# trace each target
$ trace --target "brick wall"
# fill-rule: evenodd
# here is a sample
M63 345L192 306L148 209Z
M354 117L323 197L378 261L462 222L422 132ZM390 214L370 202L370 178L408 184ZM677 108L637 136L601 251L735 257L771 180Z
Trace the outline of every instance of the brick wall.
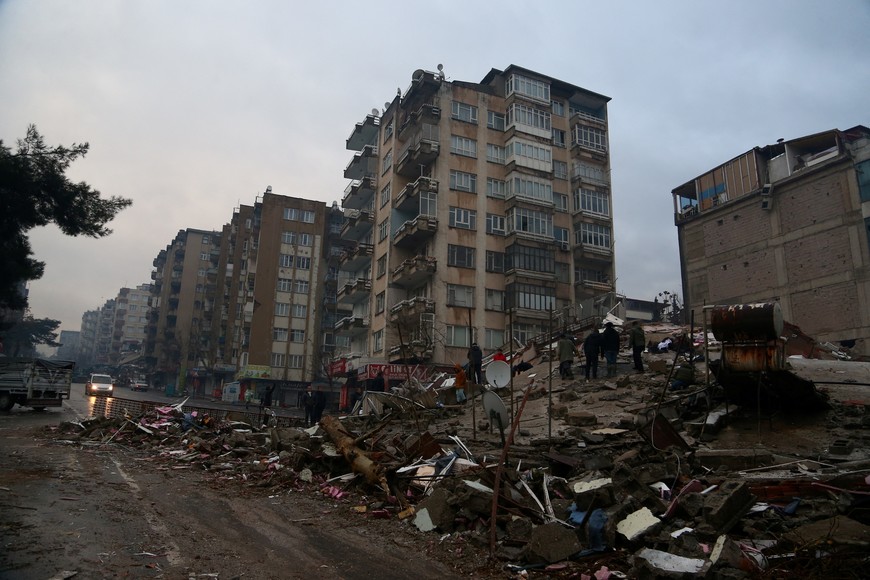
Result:
M848 193L845 181L847 173L842 172L823 174L779 194L774 189L774 202L777 208L783 233L787 233L831 219L841 217L848 209Z
M756 294L770 289L770 295L775 295L777 280L774 251L766 248L727 260L717 261L711 264L707 272L711 303L731 302L748 293Z
M788 273L789 284L796 284L809 281L853 269L853 264L848 234L845 229L841 228L836 230L822 232L784 244L785 262Z
M818 339L822 333L837 332L843 329L853 328L856 321L860 319L860 310L857 293L857 286L853 283L844 283L835 285L826 286L792 294L791 298L793 323L797 324L804 332ZM847 332L845 338L855 338Z
M771 237L770 213L759 209L760 202L755 200L748 204L743 204L735 210L718 215L703 225L704 249L705 255L709 257L763 241Z

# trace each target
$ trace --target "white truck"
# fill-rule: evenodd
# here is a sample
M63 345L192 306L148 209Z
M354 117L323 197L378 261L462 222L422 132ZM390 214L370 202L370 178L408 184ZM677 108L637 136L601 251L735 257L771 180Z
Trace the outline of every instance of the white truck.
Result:
M48 407L61 407L63 399L69 399L71 390L72 376L75 365L73 361L58 361L42 359L0 357L0 411L9 411L16 404L31 407L36 410L42 410Z

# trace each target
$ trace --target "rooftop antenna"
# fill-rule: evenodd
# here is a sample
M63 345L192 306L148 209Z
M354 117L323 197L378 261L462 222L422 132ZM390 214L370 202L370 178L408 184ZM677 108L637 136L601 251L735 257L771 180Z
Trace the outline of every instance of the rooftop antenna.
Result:
M371 111L371 115L374 116L378 116L378 110L377 108L373 108Z

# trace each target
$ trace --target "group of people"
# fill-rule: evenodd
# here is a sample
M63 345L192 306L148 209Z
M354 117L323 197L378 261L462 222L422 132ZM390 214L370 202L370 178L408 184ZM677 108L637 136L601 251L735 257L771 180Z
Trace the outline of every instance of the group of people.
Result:
M620 336L612 322L607 322L603 332L594 327L589 335L582 341L582 353L585 357L585 379L597 379L599 359L606 360L606 377L610 378L616 375L617 367L617 357L620 346ZM575 353L579 358L580 350L575 344L574 340L563 334L557 344L557 355L559 359L559 367L560 377L564 379L573 379L573 364ZM631 345L634 370L639 373L644 372L642 353L645 347L645 333L639 322L634 322L628 332L629 346Z
M303 396L302 404L304 409L305 419L305 426L311 426L316 425L321 420L323 412L326 406L326 393L320 388L314 390L312 386L308 386Z

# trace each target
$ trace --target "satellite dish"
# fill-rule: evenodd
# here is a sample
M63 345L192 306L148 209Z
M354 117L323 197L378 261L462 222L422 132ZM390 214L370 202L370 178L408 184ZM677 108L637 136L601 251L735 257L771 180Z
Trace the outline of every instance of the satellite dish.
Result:
M389 109L390 105L390 102L385 102L384 105L384 110Z
M510 421L509 415L504 403L499 395L492 391L485 391L482 395L482 403L485 414L489 419L499 430L502 440L504 446L504 431Z
M439 72L443 71L443 64L440 64L440 62L437 66L437 69Z
M509 364L504 361L496 360L498 361L493 361L488 364L485 371L487 382L493 384L496 389L499 389L507 386L510 381L511 375L511 369Z
M371 114L374 116L378 116L378 110L377 108L373 108L371 111Z

